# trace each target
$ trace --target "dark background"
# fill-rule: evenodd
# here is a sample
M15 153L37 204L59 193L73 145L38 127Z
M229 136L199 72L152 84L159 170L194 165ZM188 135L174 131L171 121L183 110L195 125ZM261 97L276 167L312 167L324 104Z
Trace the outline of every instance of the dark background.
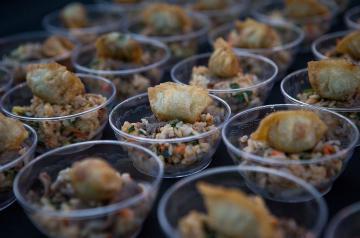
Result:
M66 0L10 0L0 0L0 37L28 31L41 30L41 21L44 15L59 8L67 3L72 1ZM354 155L343 174L336 180L331 191L324 197L329 207L329 217L330 219L342 208L360 200L360 164L359 160L360 150L356 149ZM0 238L15 237L27 238L38 237L44 237L30 222L18 204L15 203L0 213ZM157 207L157 202L145 223L139 237L164 237L157 221L156 211ZM226 151L222 143L214 156L210 167L233 164ZM314 58L311 53L301 53L296 58L294 65L290 68L289 72L306 67L306 62ZM284 103L279 88L279 82L274 87L274 88L266 104ZM343 22L343 17L341 14L335 21L331 31L335 31L345 29ZM162 183L158 198L160 198L164 191L176 181L175 179L165 179ZM105 132L104 138L111 139L115 139L109 127ZM89 4L93 1L79 1ZM354 6L356 1L352 1L350 6Z

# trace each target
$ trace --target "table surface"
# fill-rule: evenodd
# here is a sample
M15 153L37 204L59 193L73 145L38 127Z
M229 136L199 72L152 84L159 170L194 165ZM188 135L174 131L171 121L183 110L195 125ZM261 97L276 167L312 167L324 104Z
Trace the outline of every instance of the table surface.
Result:
M27 30L35 30L40 29L41 15L42 15L62 5L67 1L55 1L51 5L46 1L22 1L13 0L9 3L0 3L0 35L10 34ZM341 209L351 204L360 200L360 164L359 160L360 150L357 148L345 171L335 182L330 192L324 196L328 206L330 219ZM0 213L0 237L24 237L28 238L37 237L45 237L34 227L26 216L21 207L16 202ZM168 188L175 183L179 179L164 179L161 185L156 203L145 222L142 230L138 237L164 237L157 219L157 208L158 202L161 197ZM44 3L43 8L36 8L32 7L31 12L34 8L34 13L24 14L22 21L18 20L14 22L8 22L3 19L10 19L11 12L15 12L18 6L24 2L30 6L29 2L36 2L36 5ZM221 143L213 158L209 168L227 165L232 165L233 163L229 156L223 143ZM300 53L296 58L294 64L290 67L289 72L306 67L306 62L313 59L312 53ZM275 85L266 103L267 104L273 104L284 103L282 95L280 91L280 84L278 81ZM345 29L341 15L335 21L331 31L335 31ZM104 135L104 139L115 139L110 128L106 127ZM25 13L26 7L22 7L22 12ZM351 5L355 5L356 1L352 1Z

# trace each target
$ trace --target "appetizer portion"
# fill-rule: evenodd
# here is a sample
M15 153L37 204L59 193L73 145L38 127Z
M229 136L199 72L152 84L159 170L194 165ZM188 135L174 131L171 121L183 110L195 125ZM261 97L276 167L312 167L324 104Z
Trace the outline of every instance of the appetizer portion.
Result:
M95 48L90 57L89 64L84 66L90 69L98 70L101 76L101 71L106 71L106 75L104 77L109 78L115 85L117 89L117 94L118 101L122 101L130 97L144 92L153 84L159 82L162 76L161 64L159 67L154 67L148 70L140 70L142 68L161 61L166 57L166 51L163 49L150 43L139 41L130 35L117 32L111 32L98 37L95 44ZM126 73L127 70L135 70L139 69L139 73Z
M89 19L87 11L85 7L82 3L76 2L74 2L67 5L61 10L60 14L60 18L62 22L66 28L74 29L87 27L89 24Z
M124 27L123 19L126 15L126 12L110 4L94 4L86 5L80 2L71 2L58 11L51 13L44 18L43 25L47 31L59 34L66 35L78 43L82 45L93 43L98 35L104 33L120 29Z
M301 92L297 95L298 99L303 102L309 104L323 107L336 108L352 108L360 106L360 68L359 66L344 59L325 59L327 60L315 61L308 62L308 76L311 87ZM345 115L353 120L356 125L360 126L359 112L350 112Z
M121 126L122 131L132 136L154 139L154 142L149 144L150 149L154 151L165 164L166 168L179 165L186 166L194 164L201 161L204 157L216 147L220 134L216 128L223 118L224 112L222 108L217 107L212 99L208 94L207 90L193 86L180 85L168 82L148 89L148 95L151 110L153 114L143 118L139 121L133 122L125 121ZM183 142L165 142L168 140L179 138L194 137L194 136L199 138L190 139ZM206 136L200 136L204 133L210 133ZM155 142L155 140L165 140L163 141Z
M20 116L32 118L45 118L42 120L30 120L29 122L36 130L38 134L40 145L48 149L58 147L76 142L89 140L99 133L105 124L107 119L107 112L106 108L101 108L71 119L57 120L51 120L51 118L56 117L68 116L86 111L104 104L107 99L101 95L88 93L85 92L85 87L80 78L61 65L56 63L42 64L29 65L27 69L27 84L33 95L30 105L19 105L12 108L13 113Z
M276 63L279 68L279 71L282 72L286 71L288 67L291 63L293 59L291 54L290 49L284 50L276 50L272 51L273 48L281 46L288 43L289 31L281 27L280 25L276 27L262 23L249 18L243 21L238 20L235 22L235 26L233 30L231 30L227 37L227 40L231 46L235 48L248 49L251 51L254 50L263 50L259 52L260 54L270 58ZM289 39L292 41L295 39Z
M331 24L331 20L333 16L333 9L330 8L331 3L324 3L324 1L316 0L284 0L284 7L280 9L275 9L270 12L270 17L273 19L285 21L290 21L298 25L302 28L305 33L305 43L309 43L324 33L329 29Z
M58 61L69 66L71 65L70 60L70 55L75 46L68 38L61 36L53 35L46 38L39 36L39 39L29 40L29 42L25 42L12 49L8 52L3 55L2 59L2 63L8 67L12 68L14 75L15 82L18 83L25 81L26 75L26 64L34 62L43 62L53 60Z
M145 27L142 33L145 35L162 36L176 35L183 34L191 32L193 27L193 23L191 17L180 7L175 5L158 3L150 5L143 11L141 16L144 21Z
M208 30L208 22L205 16L185 11L184 9L179 6L170 4L160 3L152 3L145 7L140 14L140 20L130 23L130 31L136 33L144 35L158 39L164 42L170 49L174 58L185 58L195 54L198 48L200 37L205 37Z
M209 96L207 91L197 87L192 87L180 85L172 83L165 83L148 89L149 100L151 108L154 114L157 119L166 121L169 120L182 120L185 122L193 123L201 119L201 115L204 110L210 105L212 100Z
M294 220L286 218L278 218L271 214L262 198L254 195L248 195L238 189L221 187L201 182L198 182L197 187L204 201L206 213L195 211L191 211L180 220L178 226L181 238L185 238L200 237L198 238L213 237L217 238L224 237L259 237L263 238L304 237L311 235L305 228L299 226Z
M96 45L97 53L99 60L115 60L137 64L143 61L142 56L143 58L143 50L139 42L138 42L133 39L128 35L116 32L112 32L101 36L97 39L95 45ZM108 67L104 67L105 69Z
M336 120L327 117L322 118L313 111L295 110L290 110L286 111L279 111L271 113L262 119L256 131L249 135L245 135L239 138L239 146L246 152L264 158L264 162L261 164L267 167L282 168L286 171L318 187L320 187L329 182L341 172L343 165L343 158L339 157L325 162L303 164L299 161L309 161L319 159L333 155L340 151L343 146L339 138L342 136L346 137L344 131ZM270 176L265 178L259 177L254 180L265 186L269 185L270 187L277 186L286 188L287 185L273 179ZM267 164L266 161L268 159L277 159L285 165ZM335 128L340 127L335 133L329 126ZM254 162L247 161L243 163L250 164ZM287 166L285 160L290 161ZM299 163L290 163L298 161Z
M326 53L325 51L325 56L329 57L330 58L344 58L349 60L355 63L360 63L360 31L356 31L350 33L341 39L337 41L336 46L333 47L335 48L329 49Z
M0 154L2 155L11 151L17 151L21 149L21 146L24 141L28 136L28 133L24 127L22 123L14 119L6 117L1 113L0 114L0 135L1 133L0 142Z
M12 192L13 182L17 173L32 156L32 154L27 158L20 160L16 163L6 168L4 167L17 160L27 152L29 148L29 143L27 143L28 138L30 137L29 133L21 122L11 118L6 117L0 112L0 135L1 133L0 142L0 209L4 208L3 206L7 207L7 204L12 202Z
M228 40L230 44L234 47L241 48L258 49L263 48L269 48L281 45L281 39L277 31L270 26L249 18L244 21L237 20L235 23L235 28L229 35Z
M22 123L14 119L6 117L0 112L0 135L1 133L0 142L0 167L16 159L24 153L26 149L24 142L28 137L29 135L27 131L24 127ZM23 165L22 162L16 166L7 170L0 170L0 194L11 192L12 188L13 181L17 172L20 170Z
M243 68L248 68L246 64L251 62L240 62L239 58L229 44L221 38L216 40L214 47L214 51L211 56L208 63L208 67L204 66L197 66L193 67L192 72L191 79L189 83L191 85L198 86L207 89L212 89L216 90L221 89L234 89L235 92L238 89L244 88L244 91L223 94L219 94L219 96L229 103L233 111L237 112L246 108L255 106L261 104L260 92L256 89L246 90L247 87L253 86L260 82L260 81L255 74L248 73L244 73Z
M138 182L133 179L129 173L122 173L101 157L86 157L79 161L53 175L46 172L41 172L38 177L40 186L33 186L27 194L27 199L33 204L40 209L49 211L68 212L106 207L111 205L118 204L141 194L148 195L148 184ZM75 220L64 224L63 220L51 219L41 213L32 214L32 219L47 231L58 236L67 237L91 237L95 236L102 237L112 236L131 237L137 232L142 223L142 219L150 208L145 202L125 208L110 215L98 216L95 221Z
M306 111L281 111L272 113L264 118L255 132L251 136L251 140L266 142L269 146L281 151L288 153L297 153L309 150L315 147L315 146L324 135L327 129L327 127L321 119L314 112ZM288 131L288 134L283 132Z
M211 20L212 26L219 26L226 23L236 20L243 12L247 6L247 2L242 0L196 0L194 1L180 1L181 2L188 3L190 9L194 11L199 12L204 14Z
M330 11L327 7L327 6L321 3L321 1L317 0L285 0L285 13L287 17L294 19L305 20L308 18L320 16L328 16L330 15Z

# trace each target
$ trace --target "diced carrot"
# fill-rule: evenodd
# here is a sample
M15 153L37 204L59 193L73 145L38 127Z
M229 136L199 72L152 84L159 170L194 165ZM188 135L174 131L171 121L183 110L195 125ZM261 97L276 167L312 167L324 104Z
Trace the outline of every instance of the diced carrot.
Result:
M324 145L323 149L323 153L326 155L333 154L335 152L335 148L331 145L327 144L325 145Z
M185 152L186 146L183 144L178 145L176 148L175 146L174 152L177 154L184 154Z
M87 138L87 134L79 131L74 131L73 134L77 137L82 139L86 139Z
M284 153L280 151L274 150L272 150L271 155L272 156L284 156Z
M130 209L125 209L121 210L118 214L121 216L119 217L126 218L132 218L134 216L134 212Z

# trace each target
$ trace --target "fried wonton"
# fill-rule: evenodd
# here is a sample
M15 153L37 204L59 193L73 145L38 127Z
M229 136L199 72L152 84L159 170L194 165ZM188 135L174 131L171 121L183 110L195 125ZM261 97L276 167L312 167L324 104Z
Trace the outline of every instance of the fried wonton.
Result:
M67 104L77 96L85 92L84 86L80 79L73 73L67 70L66 67L56 63L50 63L48 64L33 64L28 66L26 75L27 83L31 90L34 95L42 99L47 102L55 104Z
M52 36L48 38L47 38L45 42L43 43L42 48L42 52L45 56L52 57L65 55L70 53L75 46L72 42L65 37L61 36Z
M105 34L99 37L96 41L96 50L98 57L103 58L108 58L112 59L119 60L126 62L141 63L142 52L143 52L140 44L136 41L129 35L116 32L111 33Z
M218 38L215 43L214 46L215 49L211 56L209 60L208 66L211 73L219 77L223 77L224 78L236 76L239 72L242 72L238 58L229 44L221 38Z
M236 189L225 188L204 183L198 183L197 187L204 199L208 215L208 222L210 227L218 233L226 237L233 237L252 238L256 237L261 238L278 238L282 237L277 226L277 220L271 215L263 201L260 197L252 197L247 195L241 191Z
M336 47L336 51L343 54L347 54L351 56L352 58L356 60L360 60L360 31L356 31L349 34L343 38L337 43Z
M235 26L236 30L236 34L230 34L229 38L229 42L235 46L239 48L248 48L252 49L265 48L269 48L277 46L281 44L280 36L278 34L272 27L263 23L256 21L252 19L247 19L244 21L236 21Z
M359 65L354 64L344 59L325 59L327 60L316 61L312 61L308 63L308 74L309 80L313 89L323 98L335 100L340 100L344 101L347 100L360 92L360 69Z
M193 237L200 238L207 238L205 231L205 227L207 218L206 215L200 213L196 211L191 211L190 213L180 220L179 225L179 229L181 236L179 237L184 238L195 238Z
M24 127L22 123L14 119L6 117L1 113L0 114L0 135L1 133L0 140L0 152L4 152L4 151L20 149L21 145L28 136L28 132L27 131Z
M288 16L292 18L300 18L298 19L309 17L321 16L325 16L330 14L330 12L326 5L325 5L317 0L285 0L285 11L287 15Z
M211 97L208 95L208 91L204 89L194 86L180 85L175 83L168 82L152 87L148 88L148 95L150 103L151 109L155 116L160 120L172 120L177 119L192 123L199 120L201 113L209 106L212 101Z
M91 201L108 201L113 199L118 195L122 188L123 182L121 177L119 173L109 164L104 160L100 158L94 157L90 157L80 161L73 164L70 171L70 177L71 183L78 197L84 200Z
M79 28L83 28L87 26L89 21L88 18L86 9L83 4L76 2L69 4L62 9L60 13L60 17L64 25L68 28L74 29Z
M191 31L192 27L192 20L190 16L189 17L185 10L180 7L175 5L158 3L159 4L152 4L147 7L142 14L142 18L144 21L151 34L156 35L177 35Z
M228 5L228 4L227 0L197 0L193 6L193 9L199 11L203 11L216 10L225 9Z
M250 135L253 140L265 141L272 147L280 151L290 153L296 153L305 151L314 148L319 141L323 138L327 130L327 126L316 113L310 111L296 110L282 111L274 112L268 115L263 119L255 132Z

